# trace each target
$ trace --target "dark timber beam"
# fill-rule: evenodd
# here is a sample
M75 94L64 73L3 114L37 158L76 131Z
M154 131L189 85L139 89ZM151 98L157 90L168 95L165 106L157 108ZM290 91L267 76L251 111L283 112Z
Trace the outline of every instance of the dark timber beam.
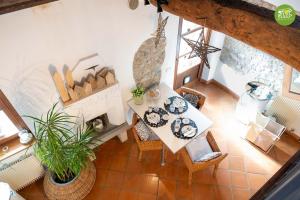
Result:
M300 23L299 16L293 26L285 27L277 24L270 14L272 12L258 6L249 5L243 2L230 4L231 0L226 0L222 1L218 0L171 0L168 5L162 5L164 10L185 19L204 26L216 31L222 32L230 36L248 44L277 58L300 71L300 28L296 26ZM156 0L151 0L152 5L156 5ZM259 8L254 11L255 7ZM234 0L238 2L241 0Z
M266 18L272 21L274 21L274 11L269 9L268 8L253 4L250 3L245 1L239 0L212 0L215 1L217 3L226 7L228 7L236 9L240 9L257 14L258 15ZM300 16L297 16L295 22L291 25L289 26L296 28L300 28ZM275 8L277 7L275 6L274 6Z
M57 1L59 0L0 0L0 15L12 12L23 9L32 7L43 4L51 2Z

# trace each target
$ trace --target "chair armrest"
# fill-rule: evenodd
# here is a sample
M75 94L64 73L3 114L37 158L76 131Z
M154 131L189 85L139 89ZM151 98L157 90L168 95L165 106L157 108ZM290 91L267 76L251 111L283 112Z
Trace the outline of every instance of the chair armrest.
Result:
M228 153L224 153L226 154L223 154L213 159L207 161L201 162L197 162L194 164L201 165L212 166L218 164L224 159L228 156Z
M221 152L221 151L216 142L211 132L209 130L206 137L206 138L211 147L214 152Z

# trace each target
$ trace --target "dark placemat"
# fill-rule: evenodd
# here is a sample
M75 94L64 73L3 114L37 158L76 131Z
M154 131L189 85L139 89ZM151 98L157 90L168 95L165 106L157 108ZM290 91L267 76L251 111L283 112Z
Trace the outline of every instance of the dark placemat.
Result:
M167 98L169 99L171 103L169 104L168 105L165 101L164 105L165 109L169 112L173 114L181 114L187 111L188 110L188 106L187 101L183 98L176 96L171 97ZM173 111L170 110L170 108L173 103L175 99L178 99L184 102L185 105L184 106L182 111L178 111L180 110L176 107L175 106L175 110Z
M146 123L148 125L152 127L160 127L165 125L166 123L167 125L168 120L163 119L163 115L168 115L168 112L163 109L164 108L159 108L158 111L155 111L153 107L151 112L148 111L150 110L147 110L144 114L144 120ZM160 121L158 123L154 124L155 123L150 123L147 118L147 114L148 115L152 113L156 113L159 114L160 118Z
M196 136L198 132L198 130L197 126L193 120L189 119L189 120L189 124L184 124L182 121L184 118L178 118L177 119L173 121L171 125L171 129L174 135L179 138L182 139L190 139ZM193 126L191 127L196 128L196 132L195 135L188 137L183 135L182 130L182 128L185 126L189 126L187 125ZM177 120L179 119L181 121L180 124L180 126L179 131L175 131L175 127L176 121ZM187 119L189 118L185 118L186 119Z

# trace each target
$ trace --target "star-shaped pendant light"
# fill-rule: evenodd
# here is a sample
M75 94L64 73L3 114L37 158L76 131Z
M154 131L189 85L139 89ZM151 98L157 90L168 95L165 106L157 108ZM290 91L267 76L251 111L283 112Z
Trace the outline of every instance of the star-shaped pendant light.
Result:
M168 18L167 16L164 20L162 17L161 13L159 13L158 22L157 29L155 33L153 34L155 37L155 47L157 47L161 39L162 39L166 38L165 33L165 29L167 22Z
M190 59L196 57L200 57L208 68L210 69L210 67L207 56L208 54L216 52L222 50L218 48L207 44L205 40L204 30L204 26L200 29L200 33L197 41L189 39L185 37L182 37L182 38L192 49L188 58Z

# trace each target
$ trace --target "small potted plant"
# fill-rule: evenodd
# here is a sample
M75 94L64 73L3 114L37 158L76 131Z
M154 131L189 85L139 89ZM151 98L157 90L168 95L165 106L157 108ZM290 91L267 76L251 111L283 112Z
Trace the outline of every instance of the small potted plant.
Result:
M144 104L143 103L143 98L145 91L143 87L142 86L138 86L131 91L131 92L133 96L134 103L138 105Z

